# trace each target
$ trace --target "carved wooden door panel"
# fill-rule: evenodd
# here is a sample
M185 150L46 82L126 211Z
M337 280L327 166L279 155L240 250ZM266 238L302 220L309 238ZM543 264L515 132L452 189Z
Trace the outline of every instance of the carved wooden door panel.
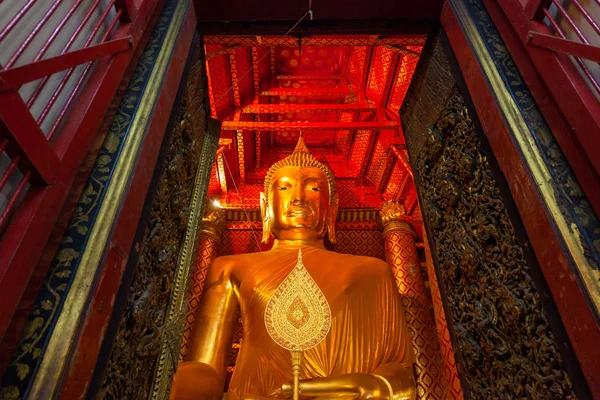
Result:
M577 366L567 368L564 360L570 358L559 345L564 335L560 324L551 323L555 312L547 298L544 287L538 284L535 261L524 247L526 237L520 232L519 218L509 211L513 206L486 140L480 129L466 90L444 33L440 32L429 39L400 113L428 237L431 248L465 397L480 399L505 398L574 398L581 395L573 383L578 380Z

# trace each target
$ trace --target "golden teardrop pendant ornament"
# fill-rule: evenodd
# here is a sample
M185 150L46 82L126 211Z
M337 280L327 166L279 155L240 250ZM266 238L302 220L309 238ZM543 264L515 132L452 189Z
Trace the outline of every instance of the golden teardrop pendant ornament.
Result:
M302 260L302 252L299 248L297 265L281 283L272 296L265 310L265 325L270 336L280 346L291 351L303 351L314 347L325 338L331 328L331 313L329 305L322 291L306 269Z
M296 265L275 291L267 304L264 317L266 329L273 340L280 346L290 351L292 357L293 399L298 400L300 391L299 386L299 377L303 351L310 349L320 343L327 335L331 327L331 311L328 303L322 291L303 265L301 247L298 252L298 260Z

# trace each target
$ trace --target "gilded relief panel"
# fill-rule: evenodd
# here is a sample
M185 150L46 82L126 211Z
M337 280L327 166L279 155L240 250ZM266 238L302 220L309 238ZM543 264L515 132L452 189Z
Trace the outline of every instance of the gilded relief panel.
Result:
M477 399L497 398L501 394L507 398L525 398L554 399L575 398L571 382L523 252L477 133L474 123L456 83L438 36L428 48L424 65L417 73L401 112L424 218L426 223L450 327L454 337L454 347L466 397Z
M182 249L187 244L190 216L197 206L193 197L198 185L198 175L204 172L198 165L207 164L209 169L214 159L203 159L206 147L214 141L213 157L217 140L212 140L206 132L207 121L206 102L203 95L205 84L203 61L199 60L191 69L173 125L165 158L165 164L158 183L140 252L139 259L133 273L132 283L128 291L124 312L119 325L98 397L104 399L147 399L157 385L154 381L156 371L161 364L160 354L166 335L175 335L178 342L180 338L167 317L176 285L187 285L178 281L176 266L181 265ZM209 181L205 178L204 186L203 193ZM175 356L180 352L177 344Z
M487 161L481 150L472 121L459 91L455 88L435 124L427 133L424 146L416 159L423 208L435 246L439 269L445 289L447 303L452 312L455 333L463 361L464 374L474 398L492 398L502 392L512 398L536 398L553 399L574 398L572 387L540 299L528 270L528 266Z

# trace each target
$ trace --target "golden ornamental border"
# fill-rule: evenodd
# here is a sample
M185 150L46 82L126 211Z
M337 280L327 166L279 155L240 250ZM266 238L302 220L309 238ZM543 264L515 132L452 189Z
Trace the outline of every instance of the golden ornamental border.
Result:
M570 224L562 213L554 188L553 178L536 145L535 140L515 101L508 91L504 83L489 51L485 45L481 36L463 0L450 0L449 3L457 18L489 85L491 91L501 112L511 131L512 135L546 207L584 284L586 291L593 303L596 313L600 313L600 284L594 275L592 266L585 255L580 231L575 224Z
M185 319L188 309L188 293L191 270L194 262L196 249L201 232L200 231L207 189L207 185L218 145L218 139L220 131L220 123L215 120L210 120L208 129L204 134L190 205L190 211L183 244L180 250L177 267L175 274L162 335L157 366L154 375L153 384L150 396L152 400L168 399L170 391L172 377L176 370L179 359L181 341L185 324Z
M181 30L189 4L189 0L184 0L179 2L171 20L162 46L154 65L141 102L130 126L130 132L125 140L122 150L116 163L111 181L99 211L98 217L92 229L77 271L52 334L29 393L29 398L37 399L59 397L62 378L66 372L69 357L87 307L88 301L94 286L94 281L102 260L122 203L126 195L129 179L134 169L152 113L157 102L179 34Z

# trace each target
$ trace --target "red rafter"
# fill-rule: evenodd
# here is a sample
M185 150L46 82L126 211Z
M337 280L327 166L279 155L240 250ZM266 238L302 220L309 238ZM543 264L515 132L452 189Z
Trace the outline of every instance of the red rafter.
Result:
M355 92L350 88L294 88L290 89L286 88L271 88L262 92L261 95L268 96L289 96L312 97L322 97L337 98L344 97Z
M231 50L229 53L230 68L231 72L231 77L232 87L233 91L234 105L236 109L241 107L241 103L239 85L239 78L237 68L237 63L235 55L235 50Z
M301 130L305 131L316 130L330 130L347 129L354 130L391 129L397 129L400 123L393 121L354 122L345 122L341 121L335 122L269 122L237 121L224 121L222 124L222 130L261 130L284 131L296 131Z
M314 74L309 74L307 71L306 74L300 75L288 74L290 75L277 75L276 78L278 80L336 80L340 80L346 77L342 75L334 75L326 74L328 75Z
M229 36L211 35L205 37L205 44L239 45L248 46L255 46L259 45L268 46L298 46L299 42L303 46L383 46L387 45L406 46L423 46L426 40L426 36L400 36L384 38L378 38L377 36L355 35L345 35L342 37L318 36L301 38L274 36L261 36L260 41L255 37L241 37Z
M254 113L275 114L301 112L305 111L318 112L373 112L377 111L377 107L375 105L366 103L362 104L352 103L350 104L253 104L245 106L241 111L244 113Z
M259 63L258 49L255 45L251 49L252 68L253 76L253 82L254 92L257 93L260 91L260 78L259 67L258 63Z

